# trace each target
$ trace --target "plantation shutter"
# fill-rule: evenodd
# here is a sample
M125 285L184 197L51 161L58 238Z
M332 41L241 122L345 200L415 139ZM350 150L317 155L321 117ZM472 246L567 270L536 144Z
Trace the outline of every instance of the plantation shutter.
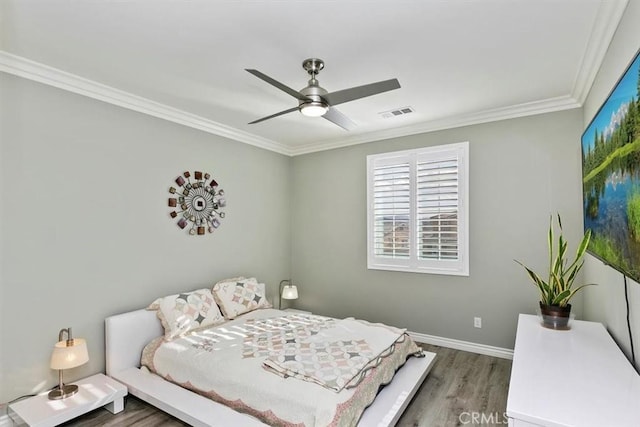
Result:
M468 182L468 142L420 149L372 155L367 157L367 222L368 268L442 274L468 275L468 211L466 205Z
M417 209L417 236L418 250L417 254L419 259L458 259L458 160L456 156L445 156L438 159L428 159L418 160L417 167L417 193L416 197Z
M384 165L374 168L374 214L374 229L373 233L374 245L374 252L376 256L408 259L410 255L410 247L409 240L411 235L410 218L410 164L408 162L398 164Z

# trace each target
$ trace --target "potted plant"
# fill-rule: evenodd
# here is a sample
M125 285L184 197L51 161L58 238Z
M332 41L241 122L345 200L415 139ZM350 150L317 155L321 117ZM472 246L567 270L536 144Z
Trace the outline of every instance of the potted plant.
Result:
M570 300L576 293L587 285L583 285L573 288L574 282L584 263L583 258L591 237L591 230L587 230L578 246L574 260L568 265L567 257L568 242L563 238L561 218L558 213L557 220L560 233L557 239L557 249L554 250L554 236L553 217L550 217L550 224L548 234L549 269L548 280L544 280L536 273L519 261L515 261L523 267L541 294L539 303L543 321L543 325L552 329L567 329L571 308Z

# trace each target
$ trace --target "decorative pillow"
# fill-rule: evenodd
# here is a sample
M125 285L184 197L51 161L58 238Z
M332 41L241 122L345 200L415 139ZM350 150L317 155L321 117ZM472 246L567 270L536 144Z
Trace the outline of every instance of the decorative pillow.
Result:
M217 282L216 285L228 282L235 282L244 280L248 278L243 276L239 276L237 277L236 277L225 279L222 280ZM247 279L253 281L256 282L258 281L254 278Z
M256 278L236 278L231 280L218 282L213 288L213 296L221 310L225 318L231 320L242 314L261 308L272 308L266 297L265 284L257 282Z
M160 302L162 301L162 298L158 298L152 302L146 309L146 310L153 311L158 310L160 306Z
M165 333L165 340L169 341L177 337L185 335L198 329L224 322L224 319L209 289L200 289L195 291L172 295L158 299L151 304L148 309L157 306L157 315L162 323Z

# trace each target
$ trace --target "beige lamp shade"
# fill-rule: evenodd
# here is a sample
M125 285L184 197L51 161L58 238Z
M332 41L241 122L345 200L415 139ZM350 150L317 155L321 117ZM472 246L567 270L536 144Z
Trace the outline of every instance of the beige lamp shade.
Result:
M291 300L299 298L298 297L298 293L297 286L293 285L285 285L283 289L282 294L282 298L285 299Z
M86 342L85 340L80 338L81 339L66 340L60 341L55 344L51 357L50 367L53 369L60 370L73 368L88 362L89 360ZM67 345L70 341L72 345Z

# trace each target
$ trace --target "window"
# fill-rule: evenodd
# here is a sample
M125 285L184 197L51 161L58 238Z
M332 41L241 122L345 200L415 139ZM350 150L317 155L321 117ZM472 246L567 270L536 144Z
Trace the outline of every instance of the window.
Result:
M374 269L468 276L469 265L468 256L468 142L396 152L386 153L367 156L367 207L368 269Z

